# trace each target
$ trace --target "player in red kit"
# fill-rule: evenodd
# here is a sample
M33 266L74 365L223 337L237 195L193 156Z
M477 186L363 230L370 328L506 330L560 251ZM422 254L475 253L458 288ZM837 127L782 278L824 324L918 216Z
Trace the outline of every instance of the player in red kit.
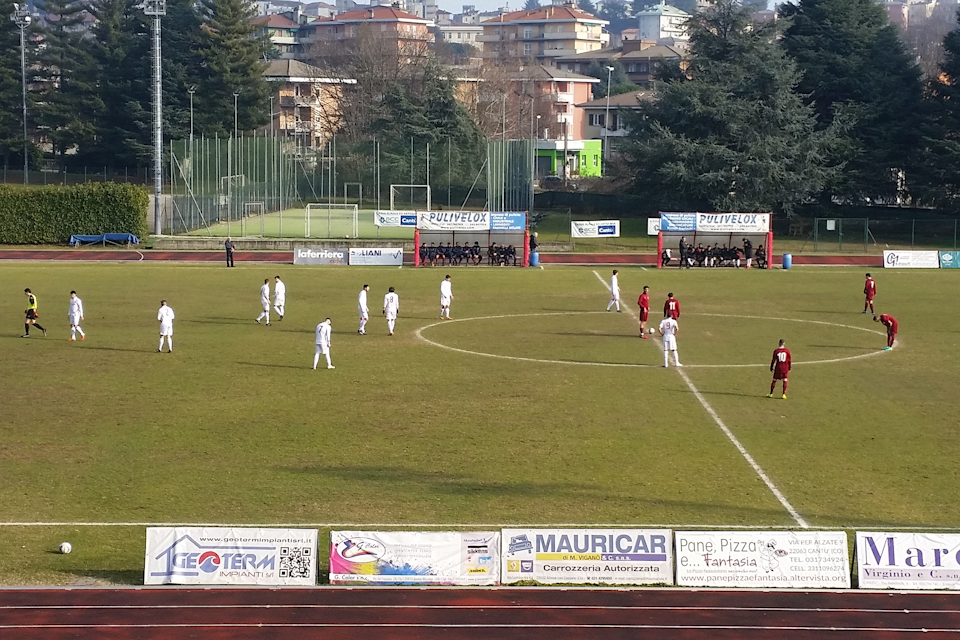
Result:
M778 348L773 353L770 369L773 373L773 378L771 383L770 392L767 397L771 398L774 397L774 391L778 380L782 380L782 399L787 399L786 395L788 380L788 375L791 368L792 359L790 351L786 348L784 340L780 340Z
M873 301L876 293L876 286L875 282L872 278L870 273L867 273L864 288L865 300L863 314L867 313L868 307L871 314L875 314Z
M664 305L664 318L670 317L676 321L680 316L680 302L673 297L673 293L668 293L668 298Z
M646 325L649 315L649 286L644 286L641 294L638 299L640 328L639 329L641 339L648 339L645 331Z
M883 324L887 329L887 345L883 350L891 350L894 345L896 335L898 331L898 321L892 316L888 314L883 314L879 316L874 316L873 320Z

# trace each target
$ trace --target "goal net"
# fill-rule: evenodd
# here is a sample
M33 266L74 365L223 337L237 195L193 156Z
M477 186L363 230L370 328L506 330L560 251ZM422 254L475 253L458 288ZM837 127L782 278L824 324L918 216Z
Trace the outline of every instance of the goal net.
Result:
M390 184L390 211L405 210L432 211L432 194L430 185L410 184Z
M265 206L263 202L245 202L243 205L243 217L241 220L241 225L242 235L249 235L255 231L258 226L260 238L264 236L264 222Z
M658 236L658 267L747 267L747 253L752 257L750 266L768 268L772 262L773 243L772 213L733 213L661 212ZM685 248L681 256L681 240Z
M357 238L359 234L359 207L355 204L313 203L308 203L305 207L305 217L304 221L305 237L332 238Z

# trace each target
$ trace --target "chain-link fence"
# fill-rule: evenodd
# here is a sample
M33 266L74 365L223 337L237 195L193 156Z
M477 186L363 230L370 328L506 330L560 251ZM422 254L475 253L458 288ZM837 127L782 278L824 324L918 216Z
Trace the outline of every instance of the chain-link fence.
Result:
M854 253L873 253L885 249L927 248L932 249L958 249L960 224L956 218L925 219L821 218L795 218L774 217L774 234L781 239L791 239L799 243L798 251Z

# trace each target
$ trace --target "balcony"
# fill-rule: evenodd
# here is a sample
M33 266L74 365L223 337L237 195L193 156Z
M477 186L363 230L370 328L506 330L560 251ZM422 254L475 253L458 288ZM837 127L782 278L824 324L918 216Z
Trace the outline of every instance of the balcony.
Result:
M554 103L570 104L574 104L574 94L571 92L555 92L551 94L551 98Z
M315 96L280 96L280 107L312 107L317 106L321 103L319 97Z

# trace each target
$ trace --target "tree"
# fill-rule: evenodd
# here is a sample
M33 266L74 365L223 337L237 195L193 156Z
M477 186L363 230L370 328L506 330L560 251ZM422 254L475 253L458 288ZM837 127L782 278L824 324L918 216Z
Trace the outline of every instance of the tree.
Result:
M198 54L203 64L203 72L196 95L195 121L199 130L208 135L232 135L234 130L234 107L236 98L237 110L237 128L241 131L251 130L268 122L268 101L270 92L263 75L266 65L263 60L267 47L266 39L255 35L257 30L252 21L256 16L255 6L248 0L201 0L200 15L204 23L198 42Z
M586 69L585 74L602 80L593 86L593 99L603 98L607 96L608 67L614 67L609 77L610 83L610 96L640 90L640 87L630 80L622 64L616 60L606 60L602 62L592 61Z
M641 106L628 124L632 131L627 140L626 149L634 190L658 200L661 206L706 207L728 211L789 211L817 191L840 169L832 159L842 123L818 131L815 113L795 90L801 78L798 69L776 44L776 25L752 26L751 12L736 0L718 0L712 7L694 16L690 23L691 51L689 77L667 81L657 99Z
M577 5L579 9L587 13L592 14L596 14L596 7L592 1L593 0L578 0Z
M197 87L204 74L202 60L196 53L202 30L202 23L193 0L167 0L167 13L163 20L162 60L164 133L165 139L181 140L189 138L190 128L190 102L188 90L192 87Z
M896 30L888 21L883 8L873 0L800 0L780 6L781 15L789 21L782 43L803 74L798 89L809 96L809 102L816 111L821 129L829 127L842 111L854 114L857 120L850 132L852 143L847 156L848 163L841 180L831 186L824 196L839 195L853 200L876 199L891 201L903 195L904 174L908 185L913 180L918 163L917 154L924 112L919 68L904 49Z
M925 194L930 201L954 206L960 196L960 26L949 32L943 39L943 50L939 76L930 83L929 92L933 108L933 117L931 125L925 135L927 187ZM956 18L960 22L960 10Z
M523 9L526 11L535 11L540 7L539 0L526 0Z
M608 29L610 33L621 33L624 29L633 28L637 26L635 18L630 17L627 4L622 0L611 0L608 2L603 2L600 9L596 13L597 16L609 22Z
M20 28L0 28L0 154L5 165L22 163L22 157L24 146L22 120L22 94L20 58ZM4 0L0 5L0 12L4 17L13 14L13 0ZM32 29L27 27L27 39Z
M88 146L94 139L96 113L101 108L96 93L97 71L85 35L86 4L80 0L44 0L43 8L47 13L46 26L41 29L44 45L38 58L37 80L43 85L36 99L39 107L37 117L40 131L52 142L53 153L64 161L68 160L67 151Z

